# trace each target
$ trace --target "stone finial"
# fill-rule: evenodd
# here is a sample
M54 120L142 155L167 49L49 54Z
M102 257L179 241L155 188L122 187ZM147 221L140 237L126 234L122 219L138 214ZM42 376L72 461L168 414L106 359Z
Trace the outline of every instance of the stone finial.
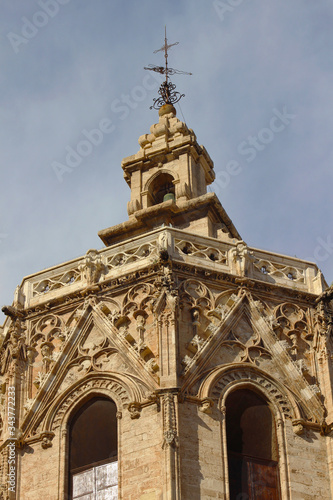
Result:
M171 104L164 104L159 110L159 116L161 117L167 114L173 114L175 117L176 115L176 111L175 107Z

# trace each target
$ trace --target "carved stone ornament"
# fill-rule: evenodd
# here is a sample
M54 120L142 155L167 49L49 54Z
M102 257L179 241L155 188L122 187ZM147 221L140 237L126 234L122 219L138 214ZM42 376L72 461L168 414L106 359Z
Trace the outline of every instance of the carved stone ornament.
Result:
M3 355L1 359L1 369L3 373L4 367L4 361L9 358L13 362L15 366L19 365L20 360L26 360L26 351L25 322L18 319L12 319L8 332L8 339L5 346L4 345Z
M301 421L297 420L293 420L295 421L292 421L293 430L296 435L302 435L304 432L304 427Z
M98 283L102 274L105 269L105 267L99 254L98 250L92 249L86 253L84 261L79 267L79 269L86 280L88 286L90 286Z
M218 264L226 265L228 261L227 258L227 252L217 248L200 244L196 244L192 241L188 241L184 239L180 239L175 238L175 249L181 256L185 255L200 259L206 262Z
M54 358L52 352L54 348L53 344L50 342L43 342L41 345L41 350L43 367L45 373L48 373L51 364L54 360Z
M298 350L299 339L301 338L305 341L310 342L313 338L313 332L309 329L306 314L301 308L294 304L290 303L284 303L277 307L275 311L275 316L276 320L274 324L274 329L276 334L280 340L285 339L290 339L292 344L292 353L297 354Z
M254 258L253 257L253 251L250 251L248 247L245 242L241 241L236 244L236 248L231 251L233 259L235 263L238 274L242 276L246 276L250 274L249 271Z
M182 284L182 289L192 288L191 297L187 292L181 295L183 308L187 308L191 318L192 339L185 346L189 353L182 357L181 363L184 367L182 374L184 376L197 365L210 347L209 346L216 344L217 337L220 333L227 318L235 314L235 309L245 302L249 316L251 313L248 302L250 300L249 295L244 289L240 289L237 296L231 289L221 293L213 300L203 284L194 280L188 280ZM266 348L259 331L251 326L250 322L246 320L247 324L240 328L236 327L225 333L217 346L226 353L227 357L232 355L237 362L248 362L257 366L261 363L271 359L271 352ZM265 306L257 301L254 305L258 314L258 304L262 310Z
M55 433L53 432L46 431L41 434L41 438L42 440L41 445L43 449L46 449L52 446L52 441L55 435Z
M35 357L37 353L37 350L32 346L28 346L27 349L27 358L29 365L33 365Z
M214 403L213 399L209 398L205 398L201 401L201 405L199 408L200 411L207 414L211 414L212 413L212 409L214 405Z
M172 393L165 393L162 397L163 419L164 429L163 436L164 438L162 446L164 448L167 446L178 447L177 423L176 418L175 399L174 401L175 395Z
M164 432L164 441L163 446L167 445L169 446L176 445L176 442L177 436L174 430L170 429L168 429L168 430Z
M36 348L40 340L42 343L51 342L56 338L60 338L65 328L62 318L54 314L49 313L45 315L34 324L32 328L30 339L30 349Z
M136 402L131 402L128 406L128 410L130 413L131 419L136 419L140 418L141 412L141 407L140 403Z
M148 373L154 374L159 370L156 353L152 352L152 347L147 343L146 336L146 332L151 327L147 321L153 311L156 300L156 290L151 283L140 283L129 289L123 299L122 304L118 303L112 299L105 300L99 303L99 308L117 330L119 337L126 342L131 351L145 367Z

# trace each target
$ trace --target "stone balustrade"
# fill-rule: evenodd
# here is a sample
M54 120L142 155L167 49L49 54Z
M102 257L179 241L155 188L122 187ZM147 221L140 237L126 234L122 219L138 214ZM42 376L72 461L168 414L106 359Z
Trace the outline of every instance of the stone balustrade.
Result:
M55 298L83 290L89 285L101 283L155 264L159 261L159 252L163 249L167 250L171 259L176 262L199 266L201 262L208 271L214 271L252 279L319 295L328 286L316 264L295 258L249 247L242 241L235 240L231 243L223 242L216 239L192 234L170 227L162 227L142 236L135 238L124 244L118 244L99 250L89 250L85 256L42 271L24 278L20 288L21 301L25 308L33 307Z

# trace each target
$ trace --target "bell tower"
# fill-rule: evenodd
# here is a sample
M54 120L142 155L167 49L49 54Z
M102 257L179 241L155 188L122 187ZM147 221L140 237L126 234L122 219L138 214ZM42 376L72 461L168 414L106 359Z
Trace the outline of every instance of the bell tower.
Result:
M192 74L168 67L168 49L177 44L168 44L165 30L165 44L153 53L164 51L165 66L150 65L144 68L165 75L165 80L161 85L159 91L160 97L155 98L151 108L158 109L159 121L150 127L150 134L145 134L139 137L140 149L136 154L123 159L122 164L125 179L131 190L131 198L127 205L129 220L123 224L100 231L99 235L105 245L109 246L121 240L126 232L126 237L133 237L163 226L170 226L182 229L189 229L195 234L221 239L225 241L241 240L240 236L214 193L207 193L207 187L215 180L214 165L205 148L198 144L195 133L177 118L174 105L185 95L175 91L176 87L168 77L175 74Z
M149 208L170 200L177 202L182 202L194 199L207 194L207 186L213 182L215 178L212 161L204 147L198 145L194 132L176 117L176 109L170 104L164 104L159 111L159 122L151 126L149 134L144 134L139 138L140 150L136 155L125 158L122 163L125 179L131 189L131 200L128 205L128 214L132 215L138 210Z
M135 236L159 227L164 224L182 229L189 229L195 234L217 238L225 241L240 240L240 236L215 194L207 191L207 187L214 181L215 177L213 162L204 147L198 144L195 133L176 117L176 110L172 104L166 103L159 110L159 121L151 126L150 133L139 137L140 149L136 154L123 159L122 164L125 179L131 190L131 198L127 205L129 220L121 225L105 229L98 233L102 240L107 246L118 242L126 230L127 235Z

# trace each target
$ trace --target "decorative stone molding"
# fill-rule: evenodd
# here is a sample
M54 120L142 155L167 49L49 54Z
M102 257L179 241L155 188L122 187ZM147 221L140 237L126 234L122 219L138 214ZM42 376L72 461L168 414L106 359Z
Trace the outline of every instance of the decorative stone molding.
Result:
M235 306L241 302L244 293L241 289L240 295L236 295L232 290L228 290L218 295L214 298L205 285L199 281L193 280L186 280L179 290L185 289L185 293L180 293L180 301L182 308L187 307L192 317L193 339L185 346L191 355L187 354L182 358L182 364L184 367L182 374L184 376L193 369L196 364L203 358L223 329L227 316L229 321ZM223 342L219 346L237 347L237 349L243 351L242 361L248 361L253 362L253 357L270 357L269 353L261 344L260 336L256 335L252 344L246 346L230 332L228 336L224 335ZM188 293L187 288L189 289L190 293Z
M294 282L298 284L304 284L305 281L304 270L301 268L291 264L287 265L275 261L270 259L261 258L255 257L253 264L255 272L257 278L262 275L276 279L279 281L284 280L289 280Z
M185 240L175 239L175 250L179 252L177 253L182 256L189 255L193 257L207 261L215 262L217 264L228 265L228 255L226 251L222 251L219 249L212 246L208 246Z
M65 286L71 285L80 282L82 279L82 274L80 271L79 266L76 266L68 270L65 270L56 274L51 277L46 277L38 281L33 284L33 297L39 296L43 296L49 292Z
M80 385L75 387L68 393L64 396L60 397L57 402L54 403L48 413L48 423L46 424L50 431L53 431L59 428L64 417L74 407L76 402L82 399L85 394L87 395L92 392L106 391L112 399L123 407L129 406L130 400L130 395L127 389L117 380L110 378L112 377L102 378L98 378L95 376L87 381L80 381Z
M142 283L129 289L124 298L121 305L117 303L113 300L100 302L97 309L105 316L112 325L113 330L126 345L130 351L139 361L145 367L146 371L154 375L159 369L156 356L147 343L146 339L147 319L153 310L156 302L156 290L151 283ZM122 349L126 346L123 344Z
M282 389L278 383L274 381L267 375L252 366L246 366L237 364L220 370L220 375L217 369L214 374L207 377L203 382L199 391L199 398L210 397L218 402L220 409L224 404L224 398L227 391L230 387L238 388L252 386L257 390L264 393L269 400L274 403L286 419L300 419L300 412L295 401L290 401L291 395Z
M144 243L127 250L125 249L106 258L106 266L109 273L114 270L120 270L123 266L131 264L150 257L152 259L157 256L156 248L157 246L155 241Z
M162 448L171 447L178 448L178 436L176 415L175 402L175 394L171 392L167 392L161 395L163 414L163 434L164 438Z
M29 348L31 349L36 348L39 342L44 343L48 343L52 342L55 338L59 338L61 341L65 327L63 320L60 316L53 313L50 313L43 316L36 322L33 323L31 331L30 338Z
M34 380L33 379L33 383L37 389L38 390L40 390L46 381L47 377L47 374L40 371L41 372L38 372Z

